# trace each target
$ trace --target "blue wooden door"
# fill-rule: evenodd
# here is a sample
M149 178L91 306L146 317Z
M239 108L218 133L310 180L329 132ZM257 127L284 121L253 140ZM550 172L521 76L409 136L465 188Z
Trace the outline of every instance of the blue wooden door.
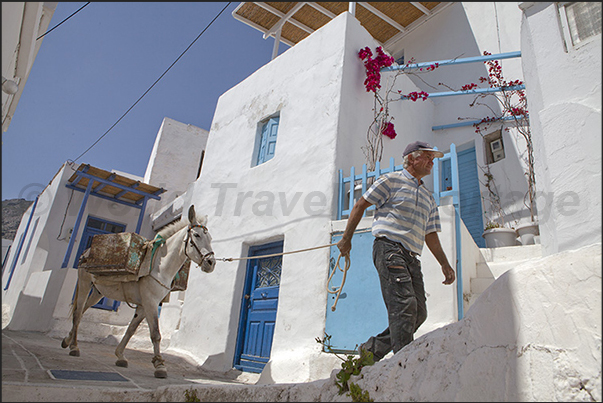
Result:
M88 218L76 256L74 267L78 268L79 258L82 253L91 246L92 240L94 236L99 234L116 233L124 232L126 227L125 225L114 223L104 220L92 217L88 217ZM121 302L104 297L97 303L91 307L94 308L116 311Z
M325 333L331 336L330 344L333 351L341 353L349 353L356 350L357 345L363 343L371 336L376 335L388 327L387 311L382 297L378 274L372 260L372 248L374 237L369 229L357 230L352 238L352 248L350 252L350 267L347 272L345 282L338 300L335 294L329 294L326 310L326 316ZM327 287L333 291L341 286L343 272L337 269ZM334 270L340 253L337 246L331 246L330 271ZM335 233L332 237L331 243L335 243L341 240L342 233ZM342 270L345 265L345 260L342 256L339 263ZM334 312L332 308L337 299Z
M475 148L473 147L457 153L458 162L459 188L459 199L461 218L476 244L481 248L485 247L485 241L482 236L483 230L483 217L476 158ZM444 191L452 189L452 184L451 161L448 159L442 161L441 180L442 191Z
M234 365L236 369L249 372L261 372L269 359L273 338L276 319L282 264L282 256L273 256L248 260L247 270L242 303ZM283 249L283 242L281 241L260 246L250 248L249 256L261 256L282 253Z

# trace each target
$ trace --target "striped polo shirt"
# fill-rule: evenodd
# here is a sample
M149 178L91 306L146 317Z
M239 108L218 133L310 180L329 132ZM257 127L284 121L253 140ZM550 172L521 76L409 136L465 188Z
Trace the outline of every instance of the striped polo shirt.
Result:
M385 237L393 241L401 243L408 250L420 254L423 248L425 235L432 232L440 232L441 228L438 208L432 194L424 185L422 180L420 184L405 168L404 170L386 174L379 177L375 182L363 195L365 199L376 207L372 227L372 234L376 237Z

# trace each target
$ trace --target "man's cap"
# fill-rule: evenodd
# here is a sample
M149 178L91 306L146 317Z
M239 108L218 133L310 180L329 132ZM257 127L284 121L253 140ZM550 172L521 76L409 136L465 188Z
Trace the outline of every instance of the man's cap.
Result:
M435 158L440 158L444 156L445 155L441 152L432 148L432 146L425 142L420 141L416 141L414 142L409 144L406 148L403 154L403 157L405 157L409 154L415 151L430 151L435 153Z

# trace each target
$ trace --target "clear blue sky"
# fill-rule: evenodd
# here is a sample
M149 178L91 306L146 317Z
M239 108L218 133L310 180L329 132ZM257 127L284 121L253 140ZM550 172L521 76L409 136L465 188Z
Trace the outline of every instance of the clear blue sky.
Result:
M116 123L119 119L169 67L229 2L93 2L45 36L9 128L2 136L2 200L17 198L33 200L53 178L64 162L76 159ZM114 169L143 177L156 135L165 116L209 131L218 97L270 61L274 42L272 37L264 40L261 32L235 19L231 14L240 2L232 2L218 18L168 72L124 118L95 146L74 162L88 164L109 171ZM87 2L59 2L48 29L53 28ZM279 54L290 48L281 42Z

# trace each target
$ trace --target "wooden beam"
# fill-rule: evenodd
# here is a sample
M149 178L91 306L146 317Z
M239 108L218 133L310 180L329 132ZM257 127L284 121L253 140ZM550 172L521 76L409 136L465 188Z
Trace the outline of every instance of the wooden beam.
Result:
M250 21L243 17L233 12L233 17L238 20L247 25L262 32L266 32L267 30L263 27L251 21ZM293 42L284 38L281 38L281 41L286 44L292 47L296 44Z
M278 10L262 2L255 2L253 3L276 15L282 18L286 15L285 14ZM304 24L290 17L289 21L290 23L307 32L311 34L315 31ZM266 31L263 27L261 31Z
M290 19L291 19L294 14L306 4L305 2L298 2L295 6L284 15L281 18L273 27L264 34L264 39L268 38L271 35L273 35L280 31L283 25Z
M420 3L418 2L410 2L412 5L424 13L424 14L429 15L431 14L431 11L425 7Z
M306 3L318 11L324 14L330 18L333 19L337 16L334 13L320 5L319 3L313 2Z

